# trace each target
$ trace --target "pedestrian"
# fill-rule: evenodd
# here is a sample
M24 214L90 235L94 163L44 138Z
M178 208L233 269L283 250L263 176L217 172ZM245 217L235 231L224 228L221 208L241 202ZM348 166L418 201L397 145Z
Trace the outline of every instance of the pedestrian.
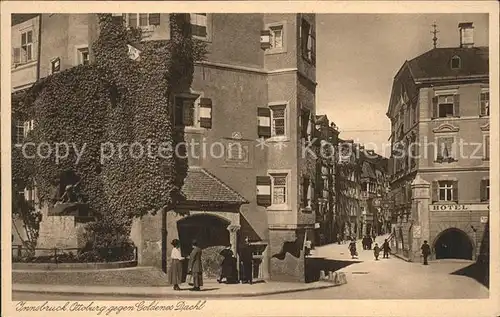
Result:
M375 260L379 261L378 260L380 259L378 259L380 252L380 246L379 248L378 243L375 243L374 250L373 248L374 252Z
M373 240L371 236L368 236L367 239L367 249L370 250L372 249Z
M224 278L226 282L226 283L230 284L235 283L236 279L236 269L234 261L235 260L234 255L234 254L231 249L231 245L229 244L226 248L221 251L220 254L223 258L223 260L221 264L221 273L219 278L217 281L221 284Z
M202 259L202 250L198 246L197 240L192 241L193 249L189 257L188 274L192 275L193 281L193 291L200 291L200 287L203 286L203 271L201 257Z
M246 237L244 242L240 248L240 268L241 282L244 284L249 283L247 284L252 284L252 280L253 278L252 274L253 254L251 246L249 242L249 238Z
M184 259L181 254L180 246L180 242L178 239L174 239L171 243L173 247L171 254L171 264L168 276L169 285L173 285L173 290L180 290L179 284L183 283L182 282L182 260Z
M362 246L363 250L366 250L367 248L367 236L365 236L367 235L363 236L362 241Z
M424 240L424 242L422 246L421 247L422 254L423 258L423 263L424 265L428 265L428 256L430 255L431 251L430 246L428 244L427 240Z
M352 240L349 245L349 248L352 259L354 259L358 254L356 248L356 243L355 239L352 239Z
M383 258L389 258L389 252L391 251L388 240L386 238L382 246L383 254Z

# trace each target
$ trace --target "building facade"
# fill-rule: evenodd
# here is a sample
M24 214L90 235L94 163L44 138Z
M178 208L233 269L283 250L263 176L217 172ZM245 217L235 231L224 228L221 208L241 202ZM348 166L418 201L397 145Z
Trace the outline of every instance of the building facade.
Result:
M476 259L480 252L482 236L489 234L485 230L488 221L489 209L489 64L487 47L474 47L472 23L460 23L460 43L459 47L435 48L409 61L405 62L395 77L387 116L391 119L393 152L390 165L391 191L397 218L392 230L396 237L396 251L411 260L417 259L420 253L420 245L425 239L431 245L434 257Z
M372 150L365 150L360 153L361 175L360 174L361 198L362 234L371 236L386 233L387 229L387 217L382 207L382 201L385 200L388 193L388 188L387 169L388 159L377 154Z
M314 240L317 203L316 162L301 151L311 140L314 128L316 79L315 14L221 14L200 13L188 15L193 36L205 42L209 53L204 61L196 62L193 82L190 91L175 92L171 104L175 129L183 133L185 142L195 146L195 151L188 155L189 169L183 189L186 199L178 208L189 212L189 216L178 216L172 211L165 216L148 216L134 222L131 235L139 250L139 265L154 265L166 268L171 245L164 242L178 237L183 243L183 253L189 253L192 239L197 239L210 257L210 248L231 244L236 254L239 246L247 236L254 248L254 277L260 278L303 280L304 260L303 250L305 239ZM78 65L93 62L92 44L98 36L99 30L96 14L42 14L12 26L15 60L27 61L25 67L36 74L32 81L28 75L17 75L13 64L13 87L28 87L36 80ZM114 14L115 18L128 26L142 28L143 41L166 40L170 38L169 14L141 13L137 14ZM22 49L31 45L34 49L31 56ZM32 33L23 33L24 25L31 27ZM19 74L25 69L18 67Z

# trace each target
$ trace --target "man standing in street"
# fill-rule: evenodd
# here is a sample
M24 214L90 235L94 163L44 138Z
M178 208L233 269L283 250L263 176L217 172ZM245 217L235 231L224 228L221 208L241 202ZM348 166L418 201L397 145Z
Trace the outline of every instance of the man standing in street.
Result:
M389 253L391 249L390 248L389 243L387 239L386 238L382 246L383 254L383 258L389 258Z
M431 252L430 247L428 244L427 240L426 239L421 247L422 255L424 259L423 262L424 265L428 265L428 256L429 256Z

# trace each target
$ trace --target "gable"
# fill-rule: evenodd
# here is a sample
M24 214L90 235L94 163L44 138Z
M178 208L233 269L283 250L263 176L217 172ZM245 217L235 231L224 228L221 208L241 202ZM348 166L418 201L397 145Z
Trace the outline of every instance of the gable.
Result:
M396 75L393 82L392 88L387 115L389 118L393 118L399 111L402 103L412 106L417 102L418 93L418 89L413 78L411 70L409 66L408 62L405 62L398 73Z

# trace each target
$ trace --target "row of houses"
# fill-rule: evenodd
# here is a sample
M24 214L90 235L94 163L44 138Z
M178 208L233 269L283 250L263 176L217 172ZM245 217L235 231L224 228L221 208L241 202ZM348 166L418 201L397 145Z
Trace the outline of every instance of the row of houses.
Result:
M191 31L194 37L206 42L209 53L205 60L196 62L193 82L190 90L174 96L173 101L175 129L183 129L186 141L195 144L220 142L225 147L222 157L188 156L189 168L182 191L187 199L175 208L189 212L189 217L170 212L165 216L146 216L133 222L131 238L138 248L138 265L154 265L166 269L171 246L163 242L176 238L181 240L183 253L189 252L191 240L197 239L203 248L230 244L236 254L240 243L247 237L254 248L254 278L289 280L302 280L304 276L304 256L302 251L305 241L310 240L316 245L334 242L341 238L383 231L384 217L375 201L384 195L387 160L353 143L341 141L337 127L324 116L316 114L316 26L314 14L224 14L198 13L189 15ZM92 63L92 44L98 36L97 14L23 14L12 16L12 62L11 73L13 113L24 92L38 80L78 65ZM113 14L125 26L142 28L143 41L166 40L170 38L169 14L146 13ZM74 235L60 229L60 224L44 209L40 228L39 245L61 248L81 246L67 237ZM22 143L26 133L36 125L36 118L22 121L13 117L13 143ZM335 147L344 143L354 146L348 157L352 164L339 164L339 152ZM36 200L36 186L21 193L30 201ZM240 145L237 152L230 146L236 143ZM331 155L320 155L323 147ZM14 243L20 244L19 237L14 237ZM313 152L304 151L310 145Z

